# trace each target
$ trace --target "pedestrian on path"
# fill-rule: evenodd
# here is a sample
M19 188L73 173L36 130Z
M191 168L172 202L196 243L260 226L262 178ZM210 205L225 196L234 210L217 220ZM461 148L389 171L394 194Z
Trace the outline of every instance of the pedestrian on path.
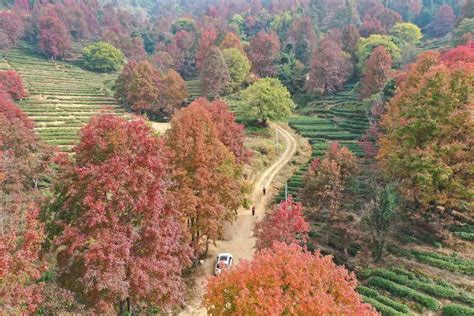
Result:
M252 216L256 215L255 214L255 207L256 209L255 205L253 206L252 207Z
M263 195L264 197L266 193L266 189L264 185L263 187Z

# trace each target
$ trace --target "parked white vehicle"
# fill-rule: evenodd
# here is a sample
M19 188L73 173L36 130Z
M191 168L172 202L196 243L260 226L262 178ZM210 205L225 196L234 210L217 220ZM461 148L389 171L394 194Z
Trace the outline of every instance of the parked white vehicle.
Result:
M233 256L229 253L221 253L219 254L218 255L216 261L214 273L215 275L219 275L222 271L223 270L227 270L231 268L233 261Z

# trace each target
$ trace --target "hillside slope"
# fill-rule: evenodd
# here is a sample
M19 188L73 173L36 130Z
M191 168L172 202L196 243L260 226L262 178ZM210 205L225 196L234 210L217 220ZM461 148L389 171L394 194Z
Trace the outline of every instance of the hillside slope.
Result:
M323 156L331 142L338 142L340 145L348 147L356 156L363 157L364 153L359 142L369 127L368 119L365 112L352 89L353 85L347 85L345 89L337 93L330 95L316 98L303 107L297 109L300 116L291 117L289 121L289 125L304 137L307 137L313 149L312 159ZM308 164L304 164L288 181L288 194L293 196L298 201L298 193L302 183L302 177L308 168ZM285 198L285 192L281 191L277 198L277 203Z
M42 138L50 144L56 146L63 151L70 151L72 146L78 141L78 130L87 123L91 117L103 113L114 113L120 115L125 115L125 110L118 105L106 87L113 84L115 79L114 75L104 74L99 74L84 70L75 64L47 59L28 46L24 46L8 51L0 51L0 69L14 69L23 77L29 94L27 98L17 103L21 108L35 123L35 129Z

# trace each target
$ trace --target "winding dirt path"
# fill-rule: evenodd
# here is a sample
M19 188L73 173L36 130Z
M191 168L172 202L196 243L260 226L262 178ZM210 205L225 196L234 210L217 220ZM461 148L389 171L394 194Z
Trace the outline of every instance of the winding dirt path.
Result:
M284 151L276 162L263 172L255 183L251 198L252 203L256 206L256 215L252 217L250 209L240 209L236 221L231 225L227 229L229 236L225 236L227 240L217 242L216 246L212 246L209 251L211 255L209 259L205 260L202 266L204 273L196 280L197 284L194 298L179 315L206 315L205 309L201 308L201 301L204 293L205 281L208 276L212 275L215 262L214 257L219 253L224 252L228 252L232 254L234 259L234 263L238 264L241 259L249 260L252 259L254 252L255 240L253 236L253 229L254 223L265 215L265 208L269 194L263 196L262 189L264 185L269 190L274 178L283 167L288 163L295 153L297 148L297 142L290 133L280 126L272 123L271 127L279 132L279 136L281 136L286 144Z

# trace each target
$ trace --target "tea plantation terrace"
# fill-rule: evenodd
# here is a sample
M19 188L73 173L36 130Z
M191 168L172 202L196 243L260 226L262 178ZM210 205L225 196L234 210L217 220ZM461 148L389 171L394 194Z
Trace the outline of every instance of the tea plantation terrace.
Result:
M17 103L21 108L35 123L35 130L46 142L57 147L62 151L70 151L72 147L78 140L78 132L93 116L105 113L112 113L122 116L126 115L126 111L118 105L106 86L113 84L116 75L104 74L99 74L82 69L77 64L48 59L25 44L24 46L8 51L1 51L0 67L14 69L23 77L29 94L27 98Z
M350 150L358 157L364 157L364 152L359 143L359 141L365 134L369 126L369 122L365 111L352 90L354 86L350 85L343 90L335 94L315 99L297 110L301 115L289 118L289 125L309 141L313 149L310 161L318 157L322 157L328 148L330 143L337 141L341 146L345 146ZM299 201L298 192L302 183L302 177L308 168L308 164L302 166L288 181L288 194L293 196L295 201ZM285 198L285 193L283 189L277 197L277 203Z

